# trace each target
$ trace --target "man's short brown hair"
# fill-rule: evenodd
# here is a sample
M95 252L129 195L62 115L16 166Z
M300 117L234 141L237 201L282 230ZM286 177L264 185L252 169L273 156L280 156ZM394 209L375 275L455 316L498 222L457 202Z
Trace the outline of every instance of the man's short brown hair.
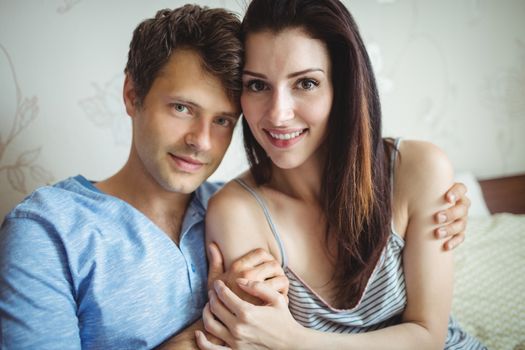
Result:
M174 10L166 9L158 11L154 18L147 19L140 23L135 30L130 45L125 73L132 79L137 96L137 103L141 104L159 73L168 60L174 49L192 49L201 56L204 69L212 75L220 80L229 97L237 104L239 99L242 87L241 76L243 49L239 36L240 28L240 20L235 14L223 9L212 9L195 5L185 5Z

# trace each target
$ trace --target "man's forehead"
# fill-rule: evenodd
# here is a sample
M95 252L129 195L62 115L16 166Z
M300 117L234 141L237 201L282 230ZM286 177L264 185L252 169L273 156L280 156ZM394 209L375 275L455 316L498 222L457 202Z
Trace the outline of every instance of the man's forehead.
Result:
M173 52L169 59L159 72L153 84L169 95L175 98L179 98L191 104L196 108L213 110L225 114L238 117L240 114L240 102L231 96L221 80L206 70L202 62L201 56L193 50L179 49Z

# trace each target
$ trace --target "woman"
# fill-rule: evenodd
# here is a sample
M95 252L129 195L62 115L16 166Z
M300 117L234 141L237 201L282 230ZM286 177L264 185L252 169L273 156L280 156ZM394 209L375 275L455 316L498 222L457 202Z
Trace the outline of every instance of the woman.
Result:
M432 235L434 228L432 214L447 207L442 194L451 186L453 170L447 158L437 147L423 142L382 139L380 105L370 62L355 23L345 7L338 0L252 0L244 18L242 30L246 53L242 100L245 144L251 166L250 171L224 187L209 203L206 222L207 240L219 244L227 266L236 258L255 248L266 248L281 262L290 282L288 306L284 297L258 283L240 279L231 289L262 300L264 305L256 306L240 299L223 282L216 282L203 316L207 331L226 342L231 348L242 348L247 344L273 349L293 348L420 349L484 348L477 341L467 335L449 318L452 294L452 257ZM196 340L202 349L222 348L208 342L199 331Z

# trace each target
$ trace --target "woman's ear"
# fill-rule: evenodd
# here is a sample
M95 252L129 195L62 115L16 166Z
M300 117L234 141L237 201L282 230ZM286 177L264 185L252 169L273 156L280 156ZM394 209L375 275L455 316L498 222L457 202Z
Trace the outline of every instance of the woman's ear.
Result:
M136 92L133 81L130 76L126 73L123 89L123 97L127 113L130 117L134 117L137 107L137 97Z

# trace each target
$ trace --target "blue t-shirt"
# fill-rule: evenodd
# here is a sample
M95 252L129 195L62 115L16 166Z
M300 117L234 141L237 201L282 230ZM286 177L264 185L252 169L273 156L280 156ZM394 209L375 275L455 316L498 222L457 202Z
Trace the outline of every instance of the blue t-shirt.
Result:
M0 231L0 344L2 348L67 349L138 349L154 347L199 319L207 298L206 286L207 268L204 244L204 217L208 199L221 185L204 182L193 195L183 221L179 247L158 227L138 210L120 199L104 194L82 176L75 176L52 186L42 187L34 192L6 216Z

